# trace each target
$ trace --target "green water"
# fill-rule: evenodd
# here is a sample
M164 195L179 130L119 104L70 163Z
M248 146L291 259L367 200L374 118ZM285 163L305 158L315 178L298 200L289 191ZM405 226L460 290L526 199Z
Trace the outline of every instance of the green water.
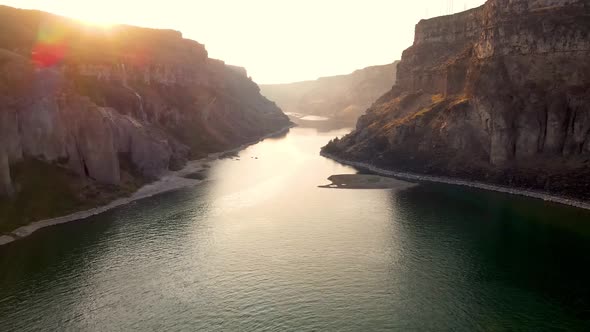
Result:
M317 188L331 175L357 171L318 156L319 148L331 138L346 131L319 132L313 129L297 128L284 137L266 140L241 152L239 160L226 159L212 163L208 180L200 186L147 199L89 219L40 231L29 238L0 248L0 331L384 331L563 331L590 330L590 214L584 211L520 197L444 185L425 184L403 191L379 190L345 190Z

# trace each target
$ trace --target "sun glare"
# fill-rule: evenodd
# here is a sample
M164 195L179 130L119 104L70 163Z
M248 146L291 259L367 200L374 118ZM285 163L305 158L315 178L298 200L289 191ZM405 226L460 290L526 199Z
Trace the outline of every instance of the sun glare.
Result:
M107 5L103 3L91 3L84 1L77 1L75 2L68 2L66 6L60 6L56 8L55 13L68 17L74 18L86 25L94 27L107 28L121 22L116 22L116 18L113 14L113 9L112 5Z
M420 19L449 13L451 8L446 8L447 1L435 0L417 0L408 2L387 0L346 1L330 0L309 0L287 1L265 0L178 0L156 1L127 0L123 1L107 0L100 1L80 0L0 0L4 4L22 8L37 9L72 18L94 30L110 31L119 24L181 31L184 37L205 44L209 55L227 62L245 67L257 83L281 83L315 79L319 76L328 76L349 73L357 69L377 64L389 63L400 58L402 51L413 43L415 25ZM455 9L472 7L483 4L484 0L463 0Z
M88 26L95 27L104 29L108 29L115 25L115 23L108 21L102 21L88 20L84 20L81 22Z
M85 14L81 13L75 16L84 24L92 27L105 28L109 28L117 24L113 20L109 19L108 14L103 15L99 12L99 13Z

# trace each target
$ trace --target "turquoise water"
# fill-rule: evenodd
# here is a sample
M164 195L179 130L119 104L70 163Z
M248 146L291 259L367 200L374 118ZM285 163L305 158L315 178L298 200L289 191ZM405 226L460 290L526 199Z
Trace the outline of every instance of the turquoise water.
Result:
M446 185L425 184L403 191L318 189L330 175L357 171L319 156L319 148L334 136L345 134L345 130L322 132L309 128L296 128L284 137L268 139L241 152L239 158L212 162L208 180L200 186L146 199L89 219L39 231L31 237L0 248L0 331L72 330L81 331L161 330L166 331L403 331L522 331L587 330L590 325L590 218L589 212L525 198Z

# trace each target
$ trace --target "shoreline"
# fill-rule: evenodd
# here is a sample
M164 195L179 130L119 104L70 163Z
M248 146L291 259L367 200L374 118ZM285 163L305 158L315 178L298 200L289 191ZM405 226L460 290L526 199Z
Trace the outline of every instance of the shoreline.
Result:
M358 162L347 160L321 151L319 155L345 165L356 167L368 170L377 174L401 179L426 182L441 183L480 189L527 197L538 199L549 202L557 203L583 209L590 210L590 202L586 202L552 195L548 193L519 189L473 181L467 181L454 178L423 175L413 173L399 172L389 170L377 167L368 163Z
M83 220L103 213L118 207L146 198L173 191L195 186L205 181L186 178L185 176L205 169L204 165L209 162L215 161L224 153L240 151L250 146L258 143L266 139L278 136L287 132L296 125L292 123L291 124L275 132L270 133L255 140L241 145L235 148L229 150L212 153L201 159L190 161L179 171L168 171L157 180L143 186L136 191L129 197L121 197L105 205L86 210L75 212L64 216L36 221L19 227L7 234L0 234L0 246L8 244L24 238L41 229L71 222Z

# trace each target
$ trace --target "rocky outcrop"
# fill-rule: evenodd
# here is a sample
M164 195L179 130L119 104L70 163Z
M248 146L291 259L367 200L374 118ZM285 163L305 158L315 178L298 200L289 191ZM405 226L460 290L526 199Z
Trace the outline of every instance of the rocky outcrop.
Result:
M261 96L257 85L248 77L245 69L227 65L222 61L209 58L203 45L183 38L179 32L123 26L117 26L106 30L82 26L75 21L45 13L0 6L0 158L0 194L18 194L18 184L11 180L10 167L32 159L50 164L92 182L115 187L121 185L130 173L122 169L128 166L133 168L133 174L148 179L156 178L168 170L181 168L188 159L200 157L207 153L235 147L281 129L291 123L275 104Z
M489 0L481 7L454 15L421 21L416 27L414 44L405 51L398 67L397 84L376 102L358 122L356 130L341 140L330 143L324 150L349 159L367 161L389 169L455 177L552 192L561 195L590 199L590 64L587 60L590 55L590 5L584 0Z
M324 77L317 80L285 84L261 85L262 94L277 103L285 112L300 116L309 115L322 116L341 121L354 123L377 98L387 91L395 84L396 70L398 61L391 64L364 68L347 75Z
M8 161L8 157L4 150L0 149L0 199L10 197L14 194L10 172L10 169Z

